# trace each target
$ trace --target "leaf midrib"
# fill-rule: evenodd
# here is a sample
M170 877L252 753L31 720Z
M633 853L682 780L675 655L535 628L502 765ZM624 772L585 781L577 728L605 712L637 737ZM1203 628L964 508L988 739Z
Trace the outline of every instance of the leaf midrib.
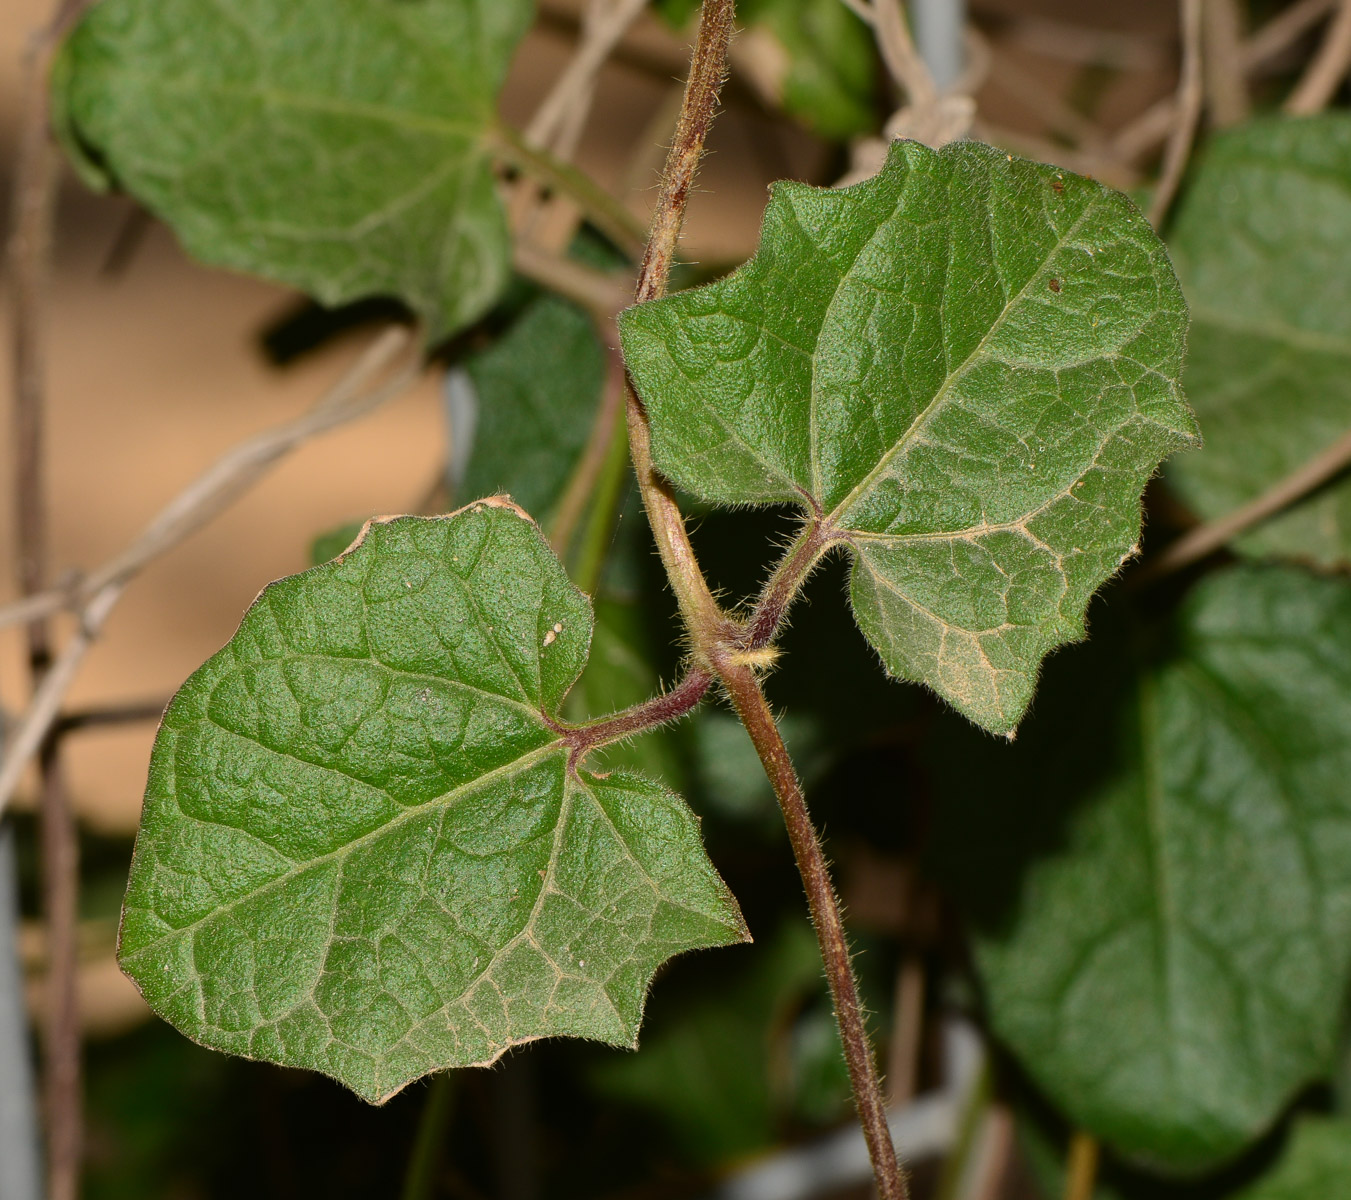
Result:
M232 910L239 905L281 886L299 875L332 859L344 860L351 851L388 833L435 807L447 809L465 793L535 766L554 752L566 752L566 744L561 737L420 804L409 806L388 821L340 846L297 865L254 889L212 908L210 912L139 947L122 958L123 963L132 961L169 940L188 933L204 923ZM181 819L210 824L183 811L174 801ZM252 837L257 836L237 826L227 826ZM159 917L155 909L143 909L149 912Z
M117 73L150 92L159 91L200 99L207 94L292 108L304 112L359 118L449 138L464 137L480 143L480 149L486 148L489 133L493 125L493 113L486 109L476 121L457 121L451 118L373 103L366 103L320 94L306 95L274 87L254 86L188 78L173 78L125 69Z
M1061 235L1014 295L1009 298L987 331L962 363L948 374L929 402L915 417L905 432L860 482L856 484L825 518L826 527L842 527L849 511L855 506L895 460L908 451L921 434L929 419L944 402L953 388L977 363L984 354L990 341L1044 273L1056 256L1060 254L1085 223L1103 204L1102 195L1093 197L1066 231ZM813 383L815 375L815 361L813 356Z

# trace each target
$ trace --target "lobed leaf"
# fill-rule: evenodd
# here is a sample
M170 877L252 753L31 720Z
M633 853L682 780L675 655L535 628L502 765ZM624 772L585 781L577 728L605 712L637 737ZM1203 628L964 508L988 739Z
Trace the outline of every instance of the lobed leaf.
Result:
M1194 1171L1234 1156L1268 1130L1295 1093L1336 1066L1351 965L1351 586L1288 568L1235 568L1205 579L1189 597L1169 633L1172 646L1159 664L1142 668L1139 647L1098 633L1094 647L1049 679L1037 718L1016 748L953 740L941 746L936 763L946 793L939 812L939 861L973 924L977 960L993 1026L1069 1118L1131 1156L1170 1169Z
M71 36L55 79L54 107L76 160L110 177L173 227L188 252L205 262L258 274L301 288L329 305L373 295L396 295L424 317L433 341L475 319L491 306L509 277L510 242L488 155L498 93L512 53L533 14L528 0L100 0Z
M1186 322L1184 301L1162 245L1131 201L1092 181L967 142L934 151L914 142L897 142L879 176L844 190L781 182L774 187L756 256L726 280L631 309L620 319L625 356L652 419L654 457L662 472L699 497L727 504L791 502L804 506L855 559L850 593L858 623L893 675L926 683L974 721L995 732L1012 733L1030 701L1040 661L1056 645L1083 637L1085 608L1093 592L1136 548L1142 486L1164 456L1198 439L1178 384Z
M1185 456L1169 467L1168 483L1201 519L1216 519L1257 496L1351 429L1351 279L1346 250L1351 241L1351 115L1330 113L1310 118L1264 120L1216 137L1200 159L1178 210L1170 242L1193 314L1186 378L1188 392L1208 432L1205 452ZM1351 566L1351 481L1340 479L1235 540L1234 549L1251 556L1298 558L1331 567Z
M154 1010L196 1040L213 1048L324 1072L377 1103L431 1070L489 1063L514 1044L560 1034L634 1045L647 987L658 965L677 952L747 939L738 908L702 851L696 821L680 799L648 779L618 773L601 777L571 766L555 717L586 660L593 622L589 602L568 580L534 524L510 502L496 498L438 519L400 518L369 523L361 541L338 560L268 586L230 643L192 676L170 705L157 739L123 915L119 960Z

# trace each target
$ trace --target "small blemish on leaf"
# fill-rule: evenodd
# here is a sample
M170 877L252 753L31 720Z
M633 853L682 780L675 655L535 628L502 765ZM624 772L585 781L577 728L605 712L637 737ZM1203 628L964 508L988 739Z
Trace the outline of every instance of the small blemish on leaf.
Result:
M1051 291L1058 294L1061 290L1061 281L1057 278L1053 277L1048 280L1048 285Z
M1058 195L1063 194L1064 188L1063 177L1057 177L1051 181L1051 186L1054 192Z

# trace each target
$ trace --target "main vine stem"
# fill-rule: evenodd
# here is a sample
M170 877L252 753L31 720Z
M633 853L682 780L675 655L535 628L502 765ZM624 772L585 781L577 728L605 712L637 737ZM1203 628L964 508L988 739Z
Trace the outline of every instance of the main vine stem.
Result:
M713 674L722 682L752 740L780 804L809 903L834 1004L849 1073L881 1200L909 1200L892 1143L872 1051L865 1029L838 903L799 781L759 682L744 653L769 641L797 587L827 544L811 536L782 572L784 588L769 587L770 599L748 628L724 614L713 597L698 564L673 492L652 464L649 420L630 378L626 378L626 404L631 455L654 538L693 644L695 665L673 707L697 702ZM651 231L634 294L639 303L664 295L690 192L726 70L728 47L733 30L734 0L703 0L697 39L677 127L664 170Z

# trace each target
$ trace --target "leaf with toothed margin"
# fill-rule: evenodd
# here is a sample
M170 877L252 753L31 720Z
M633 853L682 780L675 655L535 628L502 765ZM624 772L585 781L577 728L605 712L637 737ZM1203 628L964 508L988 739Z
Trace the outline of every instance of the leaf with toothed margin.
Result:
M729 504L796 502L820 520L828 540L854 554L851 599L861 628L893 675L925 683L985 729L1011 734L1028 705L1041 661L1057 645L1083 637L1087 601L1136 546L1142 487L1164 457L1198 439L1178 383L1187 317L1180 290L1160 240L1129 199L1093 181L968 142L938 150L898 141L878 177L843 190L780 182L772 192L756 257L724 281L629 309L620 320L625 357L651 417L655 463L679 485L707 500Z
M361 540L341 558L266 587L227 646L191 677L169 706L156 741L122 921L119 961L156 1012L205 1046L329 1074L374 1103L436 1069L490 1063L514 1044L561 1034L634 1045L648 985L657 967L675 953L747 939L739 910L702 850L696 819L680 799L649 779L618 773L599 777L574 762L555 718L586 661L592 628L591 603L567 578L534 523L509 501L496 497L438 519L398 518L369 523Z

